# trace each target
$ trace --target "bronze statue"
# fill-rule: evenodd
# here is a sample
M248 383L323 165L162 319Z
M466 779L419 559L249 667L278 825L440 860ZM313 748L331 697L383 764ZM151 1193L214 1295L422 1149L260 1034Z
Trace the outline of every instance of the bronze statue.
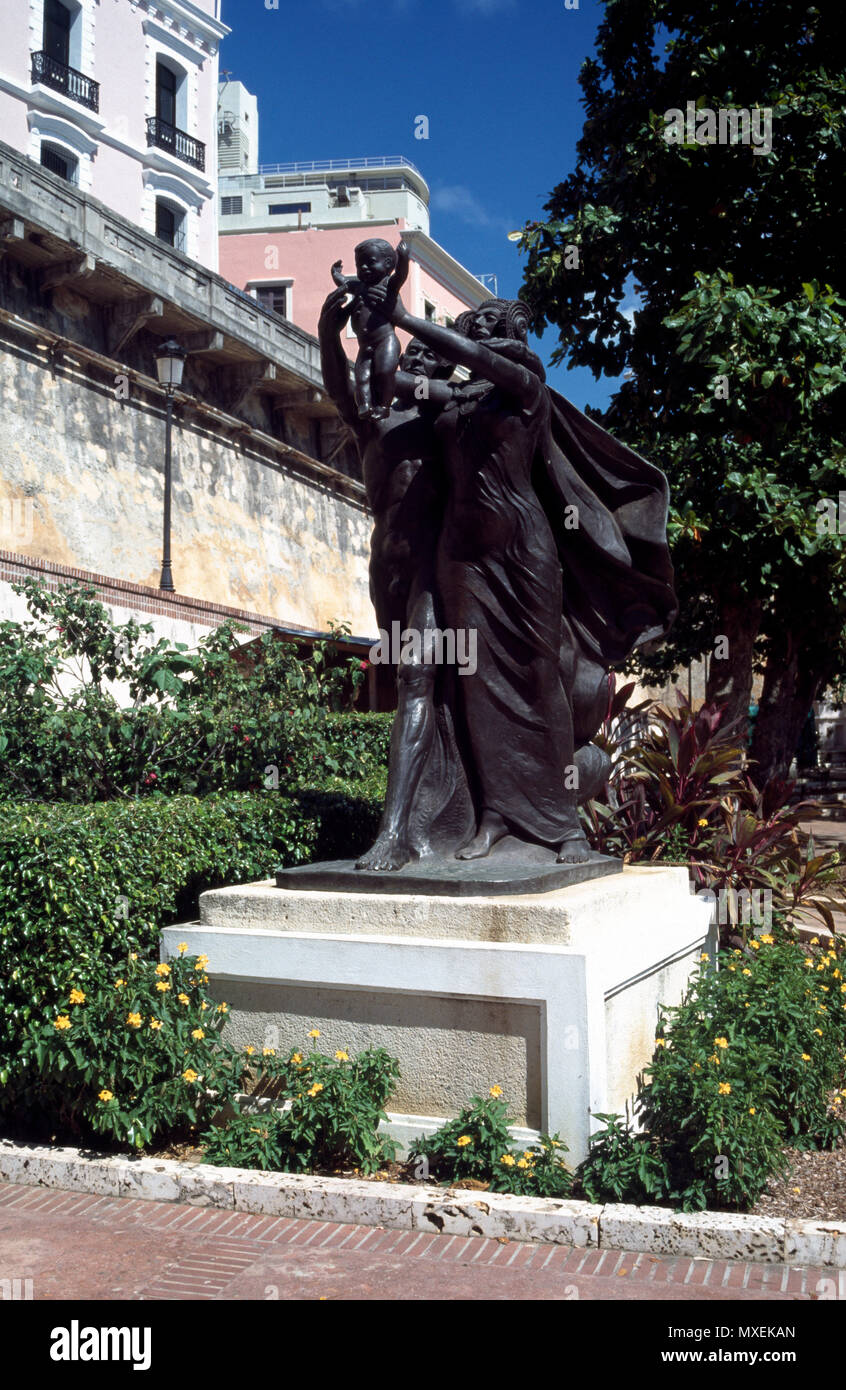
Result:
M361 418L386 419L394 396L395 377L400 357L400 345L390 321L390 313L395 304L399 290L407 278L409 262L408 251L403 242L397 251L385 239L371 238L355 247L357 278L342 275L342 261L335 262L330 270L335 283L351 295L350 316L359 346L355 370L357 411Z
M376 845L358 866L385 871L430 854L458 860L485 859L499 842L543 848L561 864L583 864L592 858L576 808L598 790L607 772L607 757L591 742L606 712L610 666L626 659L635 644L666 632L676 611L666 536L668 492L664 476L546 386L543 365L527 344L529 312L520 301L489 300L448 328L409 316L389 284L372 287L370 303L413 338L396 379L396 400L384 421L357 417L351 405L348 367L338 340L340 301L330 295L320 323L326 386L359 439L375 522L370 584L380 626L394 604L404 623L472 630L476 638L477 666L471 675L441 666L399 673L400 700L392 737L386 812ZM457 384L448 380L449 363L469 368L471 379ZM386 560L385 545L404 558Z

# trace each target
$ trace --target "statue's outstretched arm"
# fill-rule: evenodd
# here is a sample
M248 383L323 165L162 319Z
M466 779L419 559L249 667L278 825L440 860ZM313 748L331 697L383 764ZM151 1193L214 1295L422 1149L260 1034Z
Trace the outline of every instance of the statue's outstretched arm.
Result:
M340 334L349 318L351 306L344 306L347 289L343 286L330 293L323 305L318 325L318 337L320 348L322 373L326 390L346 423L357 428L360 424L351 383L349 361L340 343Z
M510 394L526 401L537 392L538 379L525 368L490 350L482 344L466 337L451 329L411 316L399 302L392 315L393 324L434 348L445 359L465 366Z

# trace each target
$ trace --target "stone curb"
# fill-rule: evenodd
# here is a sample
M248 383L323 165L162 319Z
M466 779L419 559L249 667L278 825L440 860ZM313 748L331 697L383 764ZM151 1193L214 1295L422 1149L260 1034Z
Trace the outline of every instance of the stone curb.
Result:
M171 1160L100 1155L73 1148L36 1147L0 1139L0 1181L100 1195L190 1204L278 1217L307 1219L465 1236L477 1236L693 1258L846 1268L846 1223L786 1220L716 1212L680 1213L664 1208L521 1197L495 1193L292 1174L275 1174Z

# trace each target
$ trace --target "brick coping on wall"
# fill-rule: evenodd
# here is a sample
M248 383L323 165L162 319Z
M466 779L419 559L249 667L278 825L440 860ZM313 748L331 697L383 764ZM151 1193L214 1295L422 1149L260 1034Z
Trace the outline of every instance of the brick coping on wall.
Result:
M101 602L159 616L201 624L213 628L226 621L238 621L255 633L276 630L305 638L323 637L324 633L273 617L183 594L174 593L47 560L0 549L0 580L14 583L33 575L39 576L50 590L56 590L63 584L76 581L93 588ZM352 647L369 647L376 638L354 636L349 640Z

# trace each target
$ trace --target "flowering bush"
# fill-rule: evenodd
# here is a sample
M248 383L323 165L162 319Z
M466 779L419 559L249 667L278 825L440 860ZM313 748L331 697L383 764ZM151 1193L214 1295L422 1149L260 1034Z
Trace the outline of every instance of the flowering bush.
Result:
M846 1090L835 1090L843 1079L846 1047L846 948L840 939L824 945L815 938L807 949L783 929L752 938L745 949L721 953L718 973L709 969L703 955L702 972L680 1007L664 1011L651 1064L641 1082L636 1107L643 1132L635 1134L616 1117L600 1116L606 1126L595 1138L578 1178L591 1200L672 1200L687 1209L752 1206L764 1189L769 1175L783 1167L783 1143L804 1147L832 1147L845 1131Z
M21 1049L19 1083L33 1110L46 1110L52 1128L83 1139L99 1134L140 1148L163 1136L170 1137L216 1112L238 1089L244 1069L243 1058L220 1040L228 1009L224 1002L216 1004L207 994L206 958L181 955L170 963L154 964L131 952L119 972L108 972L95 986L71 986L63 1003L27 1032Z
M496 1084L490 1090L488 1098L472 1097L469 1104L456 1119L449 1121L427 1138L421 1138L415 1147L415 1155L426 1159L431 1177L450 1185L459 1185L469 1179L484 1182L494 1191L536 1196L566 1196L571 1189L572 1177L562 1159L567 1150L557 1137L541 1134L538 1141L525 1150L515 1149L509 1126L507 1104L501 1099L502 1089Z
M383 1049L366 1049L353 1058L341 1048L331 1057L305 1047L279 1058L272 1048L247 1047L245 1059L258 1072L256 1094L272 1095L274 1104L259 1112L238 1113L220 1127L209 1129L203 1136L206 1160L211 1163L285 1171L333 1170L355 1168L366 1174L373 1172L395 1157L396 1144L378 1131L380 1122L386 1118L384 1107L399 1075L399 1063ZM308 1036L314 1041L320 1034L315 1028Z

